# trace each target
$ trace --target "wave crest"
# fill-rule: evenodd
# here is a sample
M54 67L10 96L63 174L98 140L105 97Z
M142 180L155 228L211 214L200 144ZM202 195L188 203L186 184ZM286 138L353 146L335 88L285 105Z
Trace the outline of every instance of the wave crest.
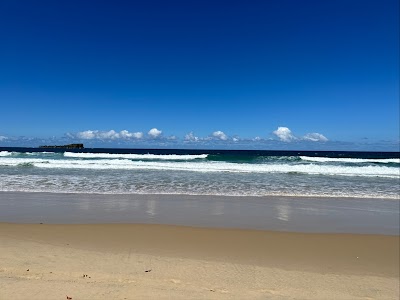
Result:
M320 157L314 157L300 156L300 159L305 161L318 162L332 162L353 163L395 163L400 164L400 158L382 159L371 159L351 158L340 158Z
M185 160L202 159L207 158L208 154L192 155L186 155L168 154L164 155L148 154L122 154L100 153L83 153L65 152L64 155L65 157L78 158L116 158L140 160Z
M226 162L204 161L197 162L187 161L138 161L123 159L103 159L93 160L71 159L59 159L55 160L26 158L10 158L0 158L0 165L5 166L17 166L21 164L28 163L40 168L61 169L79 169L102 170L112 169L121 170L149 170L172 171L182 171L212 173L218 172L239 173L280 173L293 174L326 175L353 176L372 177L400 178L398 168L383 166L372 166L374 165L360 166L330 165L310 164L253 164L245 163L239 164Z

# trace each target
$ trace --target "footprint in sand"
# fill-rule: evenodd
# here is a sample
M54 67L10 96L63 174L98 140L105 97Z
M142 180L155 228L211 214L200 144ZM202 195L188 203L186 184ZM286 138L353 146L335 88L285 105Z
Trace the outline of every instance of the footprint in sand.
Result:
M276 290L270 289L263 289L261 290L260 291L260 292L267 293L274 295L278 295L283 296L285 295L281 292Z
M135 280L125 279L121 279L121 278L117 280L119 284L120 283L135 283Z
M207 289L211 292L225 293L229 293L229 291L224 289Z
M170 281L175 284L180 284L181 282L181 280L175 279L171 279Z

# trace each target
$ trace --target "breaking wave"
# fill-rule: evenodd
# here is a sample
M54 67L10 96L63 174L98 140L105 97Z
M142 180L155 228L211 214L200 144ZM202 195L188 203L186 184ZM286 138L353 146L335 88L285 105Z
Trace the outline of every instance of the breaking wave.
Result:
M351 158L340 158L320 157L314 157L300 156L300 159L304 161L319 162L323 162L321 163L328 162L351 163L395 163L400 164L400 158L382 159L371 159Z
M78 158L107 158L116 159L120 158L124 159L145 160L187 160L202 159L207 158L208 154L192 155L184 155L168 154L164 155L148 154L123 154L101 153L83 153L65 152L64 155L65 157Z
M149 170L172 171L184 171L210 173L220 172L237 173L278 173L299 174L322 175L354 176L373 177L400 178L400 173L398 168L385 166L364 165L360 166L336 165L310 164L271 163L267 164L234 163L218 161L200 161L196 162L192 161L138 161L126 159L99 159L95 160L73 159L55 159L15 158L5 157L0 159L0 166L17 166L29 164L39 168L56 169L77 169L100 170Z

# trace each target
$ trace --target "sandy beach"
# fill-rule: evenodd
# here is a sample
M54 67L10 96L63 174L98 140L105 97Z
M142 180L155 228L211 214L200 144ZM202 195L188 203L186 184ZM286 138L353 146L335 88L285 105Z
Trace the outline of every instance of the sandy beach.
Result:
M0 300L197 300L201 299L222 300L400 300L400 77L399 66L400 0L224 1L199 0L195 1L58 1L0 0L0 156Z
M321 234L214 228L200 228L177 226L142 224L22 224L0 223L0 299L64 299L68 296L74 299L283 299L399 299L399 236L352 234Z

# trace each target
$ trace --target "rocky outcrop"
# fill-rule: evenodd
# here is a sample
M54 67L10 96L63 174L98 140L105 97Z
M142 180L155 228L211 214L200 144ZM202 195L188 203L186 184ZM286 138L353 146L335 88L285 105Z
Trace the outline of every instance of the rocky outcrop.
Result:
M43 145L38 147L41 148L55 148L72 149L83 149L84 147L84 145L82 144L70 144L66 145Z

